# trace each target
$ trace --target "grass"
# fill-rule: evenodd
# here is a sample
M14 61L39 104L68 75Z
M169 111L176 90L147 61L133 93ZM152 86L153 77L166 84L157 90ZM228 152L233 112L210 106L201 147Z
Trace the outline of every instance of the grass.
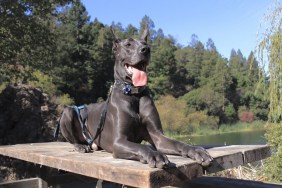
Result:
M220 125L219 129L201 128L198 129L193 132L194 133L189 134L189 136L201 136L219 134L237 132L250 131L257 130L261 130L265 129L265 122L261 121L255 121L251 123L242 122L238 122L234 124L224 124ZM183 137L187 136L187 135L179 133L177 134L172 132L168 133L169 132L165 131L165 134L171 137L177 138L178 137Z
M249 163L245 165L241 165L237 167L230 169L211 174L208 174L208 176L226 177L229 178L240 179L256 181L269 181L269 180L264 172L264 162L263 160L252 163Z
M196 130L196 132L192 135L207 135L216 134L227 133L238 132L247 131L260 130L265 129L265 122L259 121L255 121L251 123L241 122L239 122L235 124L224 124L220 125L219 129L212 129L214 130L208 129L202 129Z

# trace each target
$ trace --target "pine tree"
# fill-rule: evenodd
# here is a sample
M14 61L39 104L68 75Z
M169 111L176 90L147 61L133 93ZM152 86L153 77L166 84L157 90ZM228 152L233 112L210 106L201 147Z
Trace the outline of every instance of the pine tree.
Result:
M183 48L179 47L174 53L176 61L176 70L174 78L174 83L175 90L178 92L175 92L175 96L178 97L183 95L192 89L194 84L194 79L192 75L188 74L188 69L187 71L186 66L189 62L188 51L190 50L187 48Z
M138 33L138 29L137 28L130 24L129 24L125 30L125 38L130 38L128 37L135 38L136 38Z
M208 83L210 79L211 76L218 73L219 72L215 72L217 62L220 57L219 53L216 50L216 48L214 43L210 38L207 43L207 48L204 52L203 55L203 59L200 74L200 85L204 85Z
M204 45L199 41L197 41L193 46L189 48L188 55L189 61L187 65L186 66L187 71L188 69L188 74L194 77L194 83L193 87L197 88L198 86L199 88L201 71L203 63L203 57L205 49L204 50Z
M54 70L54 74L56 77L56 82L60 90L64 93L68 93L73 99L74 97L76 103L85 103L91 101L90 97L90 93L92 86L91 74L93 73L92 61L90 57L89 51L90 45L88 39L90 33L89 20L90 19L86 10L82 3L78 0L77 0L65 11L61 13L61 17L57 30L59 38L57 42L57 56L56 67Z
M152 45L152 51L150 64L148 68L149 72L149 87L156 99L159 95L161 95L168 94L172 92L173 84L173 80L172 78L175 73L175 64L176 66L175 60L174 53L176 49L173 42L170 39L166 38L158 38Z
M98 37L96 42L91 48L91 57L93 60L92 64L91 64L93 72L91 73L91 77L93 81L92 84L92 91L90 92L92 95L92 100L100 97L104 99L108 98L107 97L108 91L111 85L114 81L114 59L112 51L113 40L112 34L109 27L103 27L99 29Z

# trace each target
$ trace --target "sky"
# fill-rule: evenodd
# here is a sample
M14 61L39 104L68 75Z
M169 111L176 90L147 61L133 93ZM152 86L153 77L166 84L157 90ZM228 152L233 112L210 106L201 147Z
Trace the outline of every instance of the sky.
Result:
M92 21L96 18L104 24L109 25L113 22L117 23L120 22L124 28L130 24L138 28L143 17L146 15L154 22L155 30L162 29L165 35L172 35L180 45L187 46L191 40L192 34L196 34L201 42L205 44L210 37L213 40L218 51L224 58L229 58L232 49L236 50L240 49L244 56L248 57L251 51L254 51L258 40L258 34L263 31L260 26L264 20L264 15L268 12L270 7L274 4L275 0L172 0L144 0L140 1L128 0L82 0Z

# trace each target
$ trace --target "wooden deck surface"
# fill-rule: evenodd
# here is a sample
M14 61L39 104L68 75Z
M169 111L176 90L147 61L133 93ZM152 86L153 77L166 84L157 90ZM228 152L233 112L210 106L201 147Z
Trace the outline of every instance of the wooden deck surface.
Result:
M202 176L205 170L209 173L216 172L248 163L260 160L270 156L270 148L265 145L236 145L210 148L208 150L215 159L211 167L204 169L192 160L178 156L167 156L172 163L171 167L164 169L151 168L146 164L135 161L119 159L114 159L111 154L104 151L97 151L93 153L79 153L74 150L73 146L68 143L62 142L49 142L47 143L20 144L16 145L0 146L0 155L8 156L14 158L50 167L67 171L74 173L118 183L136 187L158 187L170 185L179 185L182 181Z

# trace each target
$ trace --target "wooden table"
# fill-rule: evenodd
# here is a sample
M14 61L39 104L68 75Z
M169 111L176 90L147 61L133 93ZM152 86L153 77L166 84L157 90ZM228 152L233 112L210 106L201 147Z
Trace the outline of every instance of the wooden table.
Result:
M146 164L135 161L120 159L114 159L111 154L104 151L97 151L93 153L79 153L74 150L73 146L65 142L49 142L45 143L19 144L16 145L0 146L0 155L8 156L14 158L54 168L59 169L86 176L135 187L158 187L170 185L179 185L183 182L203 175L205 171L211 173L220 171L263 159L271 155L269 146L263 145L235 145L220 147L215 147L208 149L209 153L213 156L215 160L211 166L205 169L204 169L193 160L177 156L167 156L172 163L171 167L164 169L151 168Z

